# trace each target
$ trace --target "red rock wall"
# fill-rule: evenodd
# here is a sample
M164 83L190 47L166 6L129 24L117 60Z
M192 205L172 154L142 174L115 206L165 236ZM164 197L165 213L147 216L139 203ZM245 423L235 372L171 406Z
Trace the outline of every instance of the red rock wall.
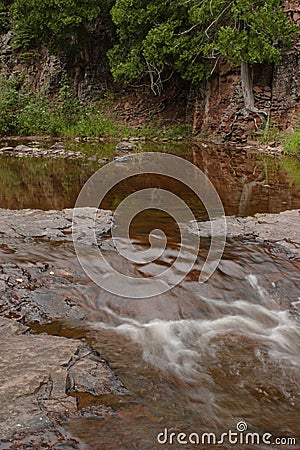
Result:
M222 62L216 69L215 73L207 83L197 88L194 93L194 107L192 116L193 130L194 134L213 136L222 140L241 142L251 141L256 135L262 124L261 118L254 114L244 115L238 113L244 108L240 77L240 68L230 69ZM300 39L294 43L293 49L284 53L280 64L276 66L266 64L253 66L255 106L266 111L269 117L270 123L285 129L289 127L298 120L300 108ZM292 22L300 25L300 5L295 2L286 2L286 10Z

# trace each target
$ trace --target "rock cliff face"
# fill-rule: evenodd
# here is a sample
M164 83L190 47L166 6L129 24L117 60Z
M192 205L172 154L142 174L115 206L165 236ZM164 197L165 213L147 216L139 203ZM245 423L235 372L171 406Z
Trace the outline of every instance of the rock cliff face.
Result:
M190 90L184 83L169 83L161 99L153 97L140 88L134 92L130 90L122 93L123 98L115 111L124 121L140 124L145 118L143 112L147 110L147 116L155 116L163 122L185 122L191 126L195 135L205 135L226 141L239 142L251 141L263 123L260 115L241 113L243 108L243 99L239 68L231 69L224 62L220 62L210 80L202 83ZM101 22L80 55L57 57L48 53L44 47L37 52L14 53L12 46L12 32L0 36L0 72L13 73L22 73L27 84L35 91L42 87L51 93L57 88L62 73L65 69L73 80L73 86L79 98L83 100L102 96L112 84L106 53L107 49L111 46L112 38ZM291 127L296 120L300 107L300 40L297 40L292 50L285 52L279 65L256 64L253 68L254 93L257 107L266 111L268 123L273 123L284 129ZM296 2L286 1L286 10L292 22L300 25L300 7Z
M194 133L199 134L203 133L212 134L226 140L243 142L250 141L261 125L261 119L258 115L252 114L247 115L239 114L243 107L243 100L240 76L240 69L230 69L225 63L220 63L216 69L215 73L206 85L198 86L193 93L194 110L192 116ZM285 52L279 65L258 64L252 68L253 72L254 91L257 108L265 110L268 115L268 120L283 129L290 127L297 119L300 107L300 42L299 37L292 50ZM300 6L295 2L286 2L286 11L293 23L300 25Z
M48 92L50 92L57 87L57 84L60 78L62 69L62 63L59 58L53 55L49 55L48 51L44 48L40 48L39 52L31 51L16 54L13 49L12 42L13 35L11 31L8 32L0 37L0 73L11 74L22 74L24 77L24 82L29 85L32 90L38 90L43 87Z
M193 129L194 134L209 134L229 141L246 142L252 139L261 126L262 121L260 116L252 113L246 114L242 113L243 107L243 100L239 69L231 70L225 64L220 66L218 72L214 74L205 86L199 86L194 93L194 108L192 117ZM258 65L253 68L255 106L267 113L269 122L277 125L282 129L286 129L296 122L299 110L300 92L300 52L299 48L294 49L284 54L281 62L278 66L268 65Z
M57 90L63 72L67 72L73 81L73 87L78 97L84 100L103 96L112 80L109 69L106 53L111 44L111 38L108 31L102 23L99 23L90 37L87 41L85 49L79 54L74 55L70 54L66 54L58 56L49 54L49 52L44 46L33 51L19 52L14 52L12 39L14 34L10 31L0 37L0 73L13 74L22 74L24 77L24 83L30 87L34 92L42 88L49 94Z

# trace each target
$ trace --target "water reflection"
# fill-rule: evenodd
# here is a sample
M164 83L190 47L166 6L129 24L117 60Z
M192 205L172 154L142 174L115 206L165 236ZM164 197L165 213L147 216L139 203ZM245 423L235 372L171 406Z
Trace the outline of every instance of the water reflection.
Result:
M299 207L300 201L300 163L290 158L277 159L251 152L222 147L194 145L152 144L140 144L140 151L163 151L172 153L190 160L202 170L211 180L218 192L224 204L227 216L232 214L242 216L251 215L258 212L276 212ZM71 149L83 151L86 157L81 160L75 160L40 158L12 158L4 155L0 156L0 207L14 209L31 208L46 209L61 209L74 206L78 193L85 182L101 165L98 160L106 157L112 160L114 156L114 144L82 143L78 146L73 143ZM137 189L152 186L154 181L160 186L160 181L141 176L140 181L132 183L127 181L116 189L106 201L104 206L108 208L115 208L125 196ZM175 191L179 189L182 196L188 201L193 202L193 196L174 181L170 180L163 185ZM198 208L192 205L194 210Z

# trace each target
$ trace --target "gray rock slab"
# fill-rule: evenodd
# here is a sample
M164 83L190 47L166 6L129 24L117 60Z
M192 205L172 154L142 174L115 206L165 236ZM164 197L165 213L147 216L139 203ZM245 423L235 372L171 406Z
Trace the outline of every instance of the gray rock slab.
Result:
M300 257L300 209L284 211L278 214L257 214L252 217L239 218L235 217L226 217L227 227L227 238L239 238L252 236L266 243L272 243L281 246L296 257ZM202 237L211 237L211 229L210 222L193 222L188 225L189 232L196 234ZM220 221L219 233L222 233L222 221L216 218L216 222ZM218 225L215 227L217 235L218 233Z
M47 412L53 408L46 402L56 403L55 407L59 411L76 410L76 403L75 399L67 396L65 392L65 381L67 374L66 365L78 347L78 343L74 340L44 335L36 336L26 334L26 328L14 321L1 318L0 323L1 340L0 383L0 399L1 403L0 418L0 437L8 436L25 428L32 427L38 427L49 423Z
M31 210L29 209L11 211L13 210L0 209L0 233L2 236L27 238L46 238L57 241L72 241L73 209L65 209L61 211L52 210L54 211ZM76 216L76 237L82 244L91 244L90 240L91 230L95 229L96 236L99 237L110 230L112 226L112 212L107 210L99 210L96 215L95 222L91 214L91 208L78 208Z

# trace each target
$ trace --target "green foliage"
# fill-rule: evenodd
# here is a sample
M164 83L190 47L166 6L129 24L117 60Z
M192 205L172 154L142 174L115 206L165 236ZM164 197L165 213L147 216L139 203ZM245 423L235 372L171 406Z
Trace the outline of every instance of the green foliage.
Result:
M270 121L270 118L268 117L264 125L257 132L258 139L261 144L266 145L270 143L271 142L276 142L279 144L281 141L282 133L279 128L278 123L274 122L275 121Z
M86 120L86 109L75 96L68 84L66 78L63 79L61 88L57 98L51 99L42 92L33 93L25 89L21 89L21 78L16 76L9 78L2 76L0 79L0 87L1 91L0 102L0 135L29 135L33 134L50 135L56 136L65 134L72 135L72 131L77 135L88 135L88 130L78 124L85 116L85 125L91 120L91 115Z
M199 2L199 0L153 0L149 1L117 0L112 9L112 18L117 28L119 43L108 53L114 78L130 81L142 76L146 73L150 76L152 89L159 91L162 73L178 72L182 77L195 82L210 74L219 56L225 56L233 66L245 61L252 64L265 61L278 62L281 55L281 47L290 45L294 27L289 23L279 0L214 0Z
M292 155L300 155L300 129L297 129L295 132L286 134L285 138L283 139L284 149L285 153Z
M300 187L300 161L294 158L286 157L287 158L282 158L280 161L280 166L284 171L287 175L287 176L293 185L294 183L299 189Z
M104 114L102 113L97 104L91 104L84 107L81 106L79 115L77 116L77 120L69 121L64 121L61 131L61 135L69 137L80 136L82 137L87 136L91 137L108 136L119 136L122 129L118 124L110 119Z
M1 91L0 100L0 134L2 135L15 134L17 127L17 117L20 106L22 103L22 96L19 91L19 88L22 81L22 77L13 77L8 79L1 75L0 80L0 93Z
M288 23L287 18L279 0L266 0L254 1L236 0L230 9L230 19L219 28L214 42L208 45L207 49L211 48L216 49L223 55L227 57L231 63L236 64L246 61L252 64L266 61L278 63L281 56L280 46L286 46L290 44L291 37L294 27Z
M9 29L9 9L10 1L2 0L0 0L0 32L1 34L7 32Z
M23 106L20 108L17 120L17 128L16 133L22 135L51 135L56 136L60 134L60 122L58 116L51 111L51 105L45 95L41 91L37 94L32 94L28 93L24 98Z
M53 52L79 52L86 44L91 34L100 22L117 34L115 46L108 52L112 73L115 79L131 82L142 77L146 74L150 77L151 87L155 93L160 94L164 78L168 79L174 71L183 78L195 83L210 75L220 56L226 57L231 65L237 65L244 61L253 64L268 61L278 63L282 48L290 45L294 28L289 23L283 9L281 0L187 0L100 0L43 0L0 0L0 30L7 25L8 10L12 14L14 26L14 45L24 51L44 43ZM31 56L23 52L24 57Z
M175 139L181 136L188 138L191 134L191 130L189 126L184 124L171 126L170 127L162 126L157 120L155 126L151 125L145 126L140 130L139 129L138 135L146 137L155 138L158 134L162 138ZM133 134L129 134L129 136Z
M14 20L15 44L17 47L26 48L42 43L54 50L60 50L70 45L80 45L81 39L83 41L92 20L100 16L101 8L99 0L15 0L12 8Z

